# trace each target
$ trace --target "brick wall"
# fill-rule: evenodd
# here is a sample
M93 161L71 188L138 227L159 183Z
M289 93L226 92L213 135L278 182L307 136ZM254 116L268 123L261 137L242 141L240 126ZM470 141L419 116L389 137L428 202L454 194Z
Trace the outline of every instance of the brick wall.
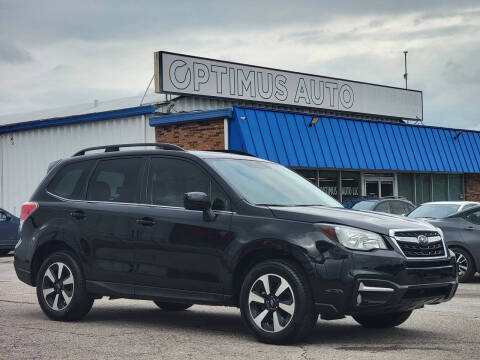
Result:
M480 174L465 174L465 200L472 201L479 201L480 203Z
M174 124L155 127L155 137L157 142L168 142L182 147L188 150L224 150L224 119L219 119L217 120L202 121L179 124Z

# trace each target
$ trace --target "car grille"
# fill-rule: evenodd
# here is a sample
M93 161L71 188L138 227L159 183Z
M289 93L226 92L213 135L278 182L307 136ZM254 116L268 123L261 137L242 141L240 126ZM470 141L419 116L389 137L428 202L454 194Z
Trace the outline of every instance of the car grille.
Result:
M432 258L445 256L445 248L441 237L439 233L434 231L401 231L399 232L395 232L395 239L399 247L407 258ZM427 236L429 243L425 245L421 245L418 241L418 237L422 235Z

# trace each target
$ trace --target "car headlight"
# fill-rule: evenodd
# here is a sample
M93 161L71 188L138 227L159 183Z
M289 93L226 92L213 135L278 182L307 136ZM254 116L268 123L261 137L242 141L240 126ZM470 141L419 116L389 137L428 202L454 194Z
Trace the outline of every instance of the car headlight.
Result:
M374 249L388 249L388 248L382 236L376 233L360 229L344 226L333 226L331 230L335 230L329 232L332 236L334 232L334 234L339 243L340 243L347 248L355 250L368 251Z

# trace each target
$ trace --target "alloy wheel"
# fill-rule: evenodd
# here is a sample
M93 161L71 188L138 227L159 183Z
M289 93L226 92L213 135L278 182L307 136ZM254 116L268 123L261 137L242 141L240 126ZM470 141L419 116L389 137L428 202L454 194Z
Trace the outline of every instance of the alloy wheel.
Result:
M266 274L259 277L253 284L249 292L248 303L250 314L256 326L265 331L273 333L280 332L288 326L293 317L295 310L295 299L292 287L284 277L274 274Z
M42 282L42 291L45 302L50 308L56 311L60 311L66 308L70 303L72 299L74 291L74 278L71 269L65 264L61 262L54 262L45 271Z
M456 259L458 266L458 275L461 277L465 275L468 271L468 269L469 265L468 260L463 254L456 252L455 253Z

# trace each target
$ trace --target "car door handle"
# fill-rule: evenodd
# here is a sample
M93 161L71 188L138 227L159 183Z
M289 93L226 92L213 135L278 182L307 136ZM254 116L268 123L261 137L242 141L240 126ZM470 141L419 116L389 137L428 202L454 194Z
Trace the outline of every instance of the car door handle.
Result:
M465 229L465 230L472 231L476 230L475 229L475 228L471 226L466 228Z
M78 220L82 220L82 219L86 218L86 216L84 212L82 211L77 211L79 210L70 212L70 216Z
M153 226L155 225L155 221L151 218L147 217L143 217L145 218L138 219L137 218L136 223L143 226Z

